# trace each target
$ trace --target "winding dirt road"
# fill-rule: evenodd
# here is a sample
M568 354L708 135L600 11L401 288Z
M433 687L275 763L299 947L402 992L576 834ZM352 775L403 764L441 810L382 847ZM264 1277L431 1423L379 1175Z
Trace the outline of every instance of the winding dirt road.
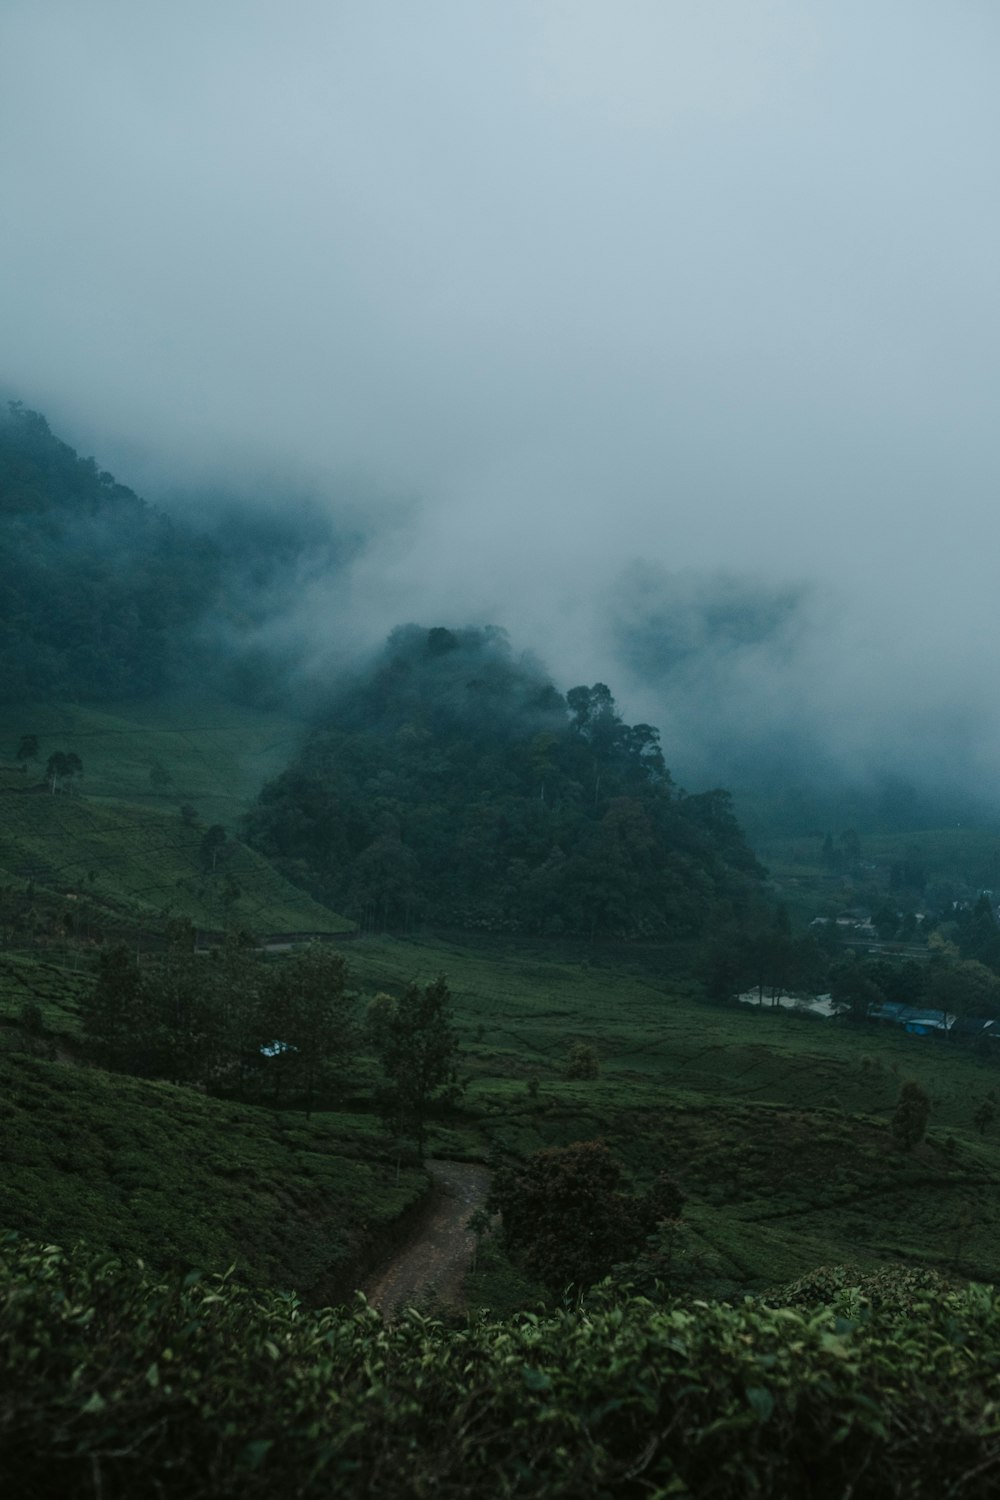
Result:
M470 1215L484 1202L490 1185L490 1171L481 1165L450 1161L429 1161L425 1164L433 1183L425 1215L415 1225L407 1241L395 1253L391 1260L378 1269L362 1288L371 1304L389 1321L401 1308L432 1300L444 1305L460 1306L462 1281L475 1249L475 1236L464 1227Z

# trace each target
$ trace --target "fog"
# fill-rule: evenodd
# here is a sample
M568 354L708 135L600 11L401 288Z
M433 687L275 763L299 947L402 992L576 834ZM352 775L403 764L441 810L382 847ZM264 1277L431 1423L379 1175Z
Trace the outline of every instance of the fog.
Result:
M399 622L496 623L541 655L560 682L608 680L628 714L661 724L668 760L706 782L787 762L861 779L887 768L993 799L1000 793L1000 716L991 667L998 632L1000 275L996 181L1000 15L990 0L658 0L358 0L177 0L161 7L128 0L6 0L0 12L1 386L47 415L54 429L153 501L193 513L218 491L255 513L308 502L328 510L352 542L331 574L308 568L281 631L339 659L369 647Z

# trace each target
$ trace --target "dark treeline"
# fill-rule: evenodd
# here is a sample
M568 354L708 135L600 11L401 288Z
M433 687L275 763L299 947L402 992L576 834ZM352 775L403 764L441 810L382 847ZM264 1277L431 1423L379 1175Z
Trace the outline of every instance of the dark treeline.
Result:
M62 698L94 702L150 696L192 682L257 702L284 697L298 658L288 643L269 646L265 626L288 609L305 575L334 571L361 545L358 536L338 533L329 519L307 505L287 507L281 516L252 512L205 496L197 526L166 516L54 435L43 416L13 402L0 416L0 518L4 530L0 561L0 701L15 702Z
M0 691L8 702L59 696L96 700L159 692L167 685L175 639L204 609L217 587L219 560L209 543L179 529L89 459L83 459L53 435L42 416L14 404L0 420L0 512L5 540L0 559Z
M453 630L407 626L395 631L372 669L336 694L295 764L264 789L247 825L249 839L290 876L365 924L401 928L416 919L502 931L635 937L701 933L712 921L745 913L757 902L761 873L721 790L690 797L673 786L654 727L625 724L606 685L579 686L563 697L532 657L515 657L503 632L492 628Z
M83 1031L91 1058L106 1067L138 1076L203 1086L242 1098L266 1094L275 1104L299 1098L310 1108L318 1092L336 1095L360 1039L357 996L351 991L344 957L324 945L309 945L284 965L266 966L247 939L235 934L209 956L194 953L190 930L182 930L154 964L140 966L123 944L101 950L95 983L82 1004Z
M123 944L101 949L94 981L82 1000L81 1017L85 1048L91 1061L111 1070L203 1088L216 1094L275 1105L338 1106L359 1051L378 1060L383 1078L373 1095L382 1115L398 1136L412 1138L422 1154L428 1113L433 1106L454 1103L459 1093L455 1070L459 1050L448 986L443 976L423 986L411 981L399 996L376 994L363 1014L343 956L325 944L310 944L276 965L264 962L247 935L232 931L210 956L194 952L190 925L175 923L168 948L153 962L141 966Z
M821 924L814 933L794 933L785 911L779 908L768 919L717 929L707 942L704 976L708 997L726 1001L740 994L755 994L760 1005L776 1005L782 996L828 992L835 1010L855 1021L868 1021L886 1004L939 1012L956 1019L953 1034L975 1040L984 1021L1000 1020L1000 925L989 896L984 893L974 904L923 917L917 926L925 954L917 959L891 950L901 946L890 942L886 953L872 956L845 944L834 920ZM884 929L888 938L906 938L906 924L896 913L892 924Z

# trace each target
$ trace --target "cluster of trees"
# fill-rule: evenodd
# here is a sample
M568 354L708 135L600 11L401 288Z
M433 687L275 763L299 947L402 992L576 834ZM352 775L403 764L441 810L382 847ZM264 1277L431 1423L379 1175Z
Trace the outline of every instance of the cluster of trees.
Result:
M293 766L264 789L247 823L247 837L286 873L365 925L402 927L417 918L496 930L629 936L697 933L751 902L761 876L723 791L688 797L674 787L652 726L625 724L606 685L573 688L564 698L530 656L515 658L501 630L430 630L409 626L394 632L374 668L339 692Z
M455 1103L461 1091L457 1076L458 1042L452 1014L450 993L444 975L423 986L412 981L397 1000L383 992L375 996L367 1011L366 1037L381 1065L384 1079L380 1100L384 1117L399 1137L413 1138L421 1158L425 1148L427 1115L433 1107Z
M318 1092L338 1085L360 1039L357 1000L350 988L344 956L320 943L300 950L286 963L266 966L244 937L232 936L210 956L193 952L187 933L179 935L157 963L141 966L123 945L101 950L96 980L81 1009L84 1034L93 1058L106 1067L144 1077L157 1077L244 1095L266 1088L276 1103L298 1094L310 1109Z
M753 990L761 1006L767 1001L773 1004L783 995L799 991L814 991L821 987L827 971L828 960L817 940L810 934L794 934L786 909L780 907L769 914L755 908L749 921L722 928L713 934L707 946L705 972L706 991L711 999L726 1000Z
M721 1001L753 991L762 1005L789 994L829 992L835 1008L855 1021L864 1021L884 1002L944 1012L958 1018L1000 1019L1000 928L990 898L985 895L947 927L950 938L940 929L931 934L927 961L863 956L840 946L836 928L822 929L820 937L793 933L787 914L779 908L769 919L716 933L706 948L705 979L708 996Z
M44 773L46 782L53 793L83 775L83 762L77 753L57 750L48 756ZM20 763L23 771L27 770L28 762L38 760L40 753L40 742L37 735L27 733L21 735L17 743L16 758Z
M361 1050L375 1055L381 1069L380 1108L398 1136L414 1140L422 1156L429 1112L457 1098L458 1043L448 986L443 976L424 986L411 982L398 999L379 993L362 1016L344 957L326 944L309 944L281 963L265 963L245 935L233 934L212 954L194 953L186 925L179 924L169 949L157 962L141 966L123 944L101 950L95 983L82 1002L82 1025L90 1056L102 1066L139 1076L197 1085L241 1097L267 1097L277 1106L297 1100L309 1113L319 1097L327 1102L340 1096L352 1061Z

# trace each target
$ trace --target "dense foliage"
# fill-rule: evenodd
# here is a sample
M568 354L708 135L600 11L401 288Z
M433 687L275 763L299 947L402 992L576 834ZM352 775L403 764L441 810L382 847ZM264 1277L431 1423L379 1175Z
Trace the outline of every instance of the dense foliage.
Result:
M277 617L286 615L314 576L332 577L361 546L361 538L341 528L329 509L284 495L280 514L207 494L181 518L168 517L54 435L44 417L15 401L0 413L0 507L4 544L0 559L0 703L43 702L54 697L92 703L154 695L173 685L213 686L235 697L260 703L286 697L301 654L284 632L280 641L266 628Z
M674 788L652 726L624 724L606 685L573 688L563 699L536 662L514 656L502 632L492 629L426 630L413 626L396 630L370 672L338 694L295 764L265 788L248 822L250 838L283 869L368 926L405 926L415 915L457 925L523 932L635 935L698 932L726 911L748 905L760 873L722 791L689 797Z
M5 543L0 560L0 691L7 702L55 697L106 699L160 691L168 682L177 639L207 606L215 591L219 559L211 543L171 524L90 459L83 459L53 435L43 417L16 404L0 417L0 507Z
M527 1273L555 1290L586 1287L611 1273L613 1266L634 1257L662 1221L676 1218L684 1201L674 1182L662 1175L650 1190L641 1196L622 1191L622 1166L603 1143L591 1141L537 1151L520 1165L503 1167L495 1174L486 1208L502 1216L500 1232L508 1250Z
M174 941L155 962L140 967L123 944L100 951L95 981L81 1003L82 1030L91 1058L103 1066L142 1077L162 1078L258 1098L264 1093L278 1103L297 1098L310 1110L318 1091L334 1097L358 1039L354 1013L356 1005L344 957L324 944L307 944L279 966L266 965L247 939L233 933L209 956L194 953L190 926L175 922Z
M756 1495L834 1500L849 1494L929 1500L993 1493L1000 1473L1000 1424L994 1399L1000 1364L1000 1304L988 1288L870 1304L849 1289L824 1309L653 1303L608 1295L578 1311L448 1327L410 1313L388 1329L370 1309L308 1313L290 1296L251 1294L225 1279L188 1276L182 1283L158 1283L135 1269L12 1242L3 1254L0 1335L0 1480L9 1494L111 1499L141 1494L198 1497L429 1496L637 1497L656 1493L724 1500Z

